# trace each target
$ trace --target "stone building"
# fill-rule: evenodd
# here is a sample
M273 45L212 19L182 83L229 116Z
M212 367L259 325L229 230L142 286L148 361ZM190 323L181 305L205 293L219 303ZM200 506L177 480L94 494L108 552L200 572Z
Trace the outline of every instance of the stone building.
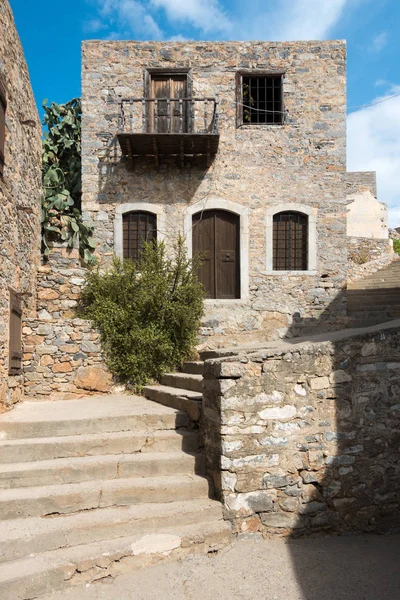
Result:
M82 83L83 119L82 123L83 207L85 220L94 224L98 257L105 264L114 253L122 257L137 256L141 238L159 237L171 248L179 233L184 235L189 253L199 252L204 260L200 275L207 290L206 311L202 332L209 345L268 339L318 323L327 329L341 326L345 321L346 306L342 290L346 282L346 47L343 41L273 43L269 42L114 42L88 41L83 44Z
M0 0L0 258L1 262L0 271L0 410L16 402L23 394L22 367L22 317L35 316L36 298L36 277L40 255L40 224L39 220L41 177L41 127L32 91L27 67L10 6L7 0Z

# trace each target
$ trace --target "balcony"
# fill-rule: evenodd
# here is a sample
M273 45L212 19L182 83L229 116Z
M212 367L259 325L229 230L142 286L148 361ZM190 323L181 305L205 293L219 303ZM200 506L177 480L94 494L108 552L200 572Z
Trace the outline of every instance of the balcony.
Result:
M159 166L160 155L169 156L180 156L182 166L186 155L205 155L208 166L211 161L211 156L217 153L219 144L218 121L218 98L127 98L121 100L119 104L118 131L117 135L123 155L130 158L132 165L135 157L144 156L153 156L157 167Z

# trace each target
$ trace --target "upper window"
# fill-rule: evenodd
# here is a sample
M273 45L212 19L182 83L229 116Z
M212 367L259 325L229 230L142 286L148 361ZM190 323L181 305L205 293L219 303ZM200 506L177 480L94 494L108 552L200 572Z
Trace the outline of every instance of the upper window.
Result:
M273 270L279 270L292 271L297 270L306 271L308 268L308 216L302 213L296 212L286 211L278 213L273 216Z
M265 124L283 124L284 119L282 74L254 75L240 74L240 81L239 121L239 125L244 124L252 125Z
M126 212L123 216L123 257L124 259L128 258L136 261L140 260L141 249L144 242L151 242L157 238L157 218L155 214L143 211Z
M4 166L4 160L5 138L5 123L6 101L6 91L0 80L0 176L4 175L3 174Z

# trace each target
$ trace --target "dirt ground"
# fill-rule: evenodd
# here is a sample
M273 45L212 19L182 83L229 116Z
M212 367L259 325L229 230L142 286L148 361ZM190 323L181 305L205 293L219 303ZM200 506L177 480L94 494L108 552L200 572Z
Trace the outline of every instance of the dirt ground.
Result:
M48 600L221 600L400 600L400 535L386 536L366 536L332 537L290 540L275 539L267 540L257 539L237 541L229 548L213 556L192 556L176 562L164 562L152 567L119 576L115 579L45 596Z

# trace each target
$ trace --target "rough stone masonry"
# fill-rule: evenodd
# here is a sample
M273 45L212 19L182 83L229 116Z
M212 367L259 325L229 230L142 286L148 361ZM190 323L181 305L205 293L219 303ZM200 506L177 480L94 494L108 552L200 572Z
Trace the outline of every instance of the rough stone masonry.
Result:
M41 158L41 126L29 78L29 74L9 3L5 0L0 0L0 85L4 90L6 100L5 127L4 170L0 178L0 411L18 401L23 396L23 374L9 374L9 333L10 311L10 291L19 295L23 315L32 318L36 316L36 275L40 259L40 222Z
M335 341L289 344L252 351L239 351L234 355L206 361L203 388L203 433L208 472L212 477L225 508L226 517L232 521L236 532L262 532L266 534L299 534L313 532L375 531L384 532L396 530L400 525L400 406L399 401L400 379L400 337L398 321L392 328L351 336L342 333Z
M116 214L120 206L129 206L129 211L142 202L164 222L159 227L168 247L184 229L185 218L194 205L200 210L228 206L241 215L242 260L240 277L249 281L238 300L207 301L202 333L206 344L213 346L235 342L242 342L248 339L272 339L284 335L288 327L319 324L327 328L339 327L346 322L344 294L334 301L346 284L346 50L344 41L304 42L164 42L160 43L87 41L82 44L82 140L83 208L85 221L94 225L98 256L104 264L111 259L115 246ZM183 168L177 158L162 157L159 169L155 167L153 158L135 159L134 169L122 158L117 139L119 101L123 98L145 98L144 81L147 70L162 69L166 71L181 68L189 71L194 96L220 98L219 120L220 142L217 155L209 169L201 162L187 156ZM267 240L267 212L283 210L305 207L316 220L316 269L308 272L268 272L266 264ZM243 72L284 73L283 92L286 115L284 125L237 125L237 74ZM135 127L141 132L141 119L136 115Z

